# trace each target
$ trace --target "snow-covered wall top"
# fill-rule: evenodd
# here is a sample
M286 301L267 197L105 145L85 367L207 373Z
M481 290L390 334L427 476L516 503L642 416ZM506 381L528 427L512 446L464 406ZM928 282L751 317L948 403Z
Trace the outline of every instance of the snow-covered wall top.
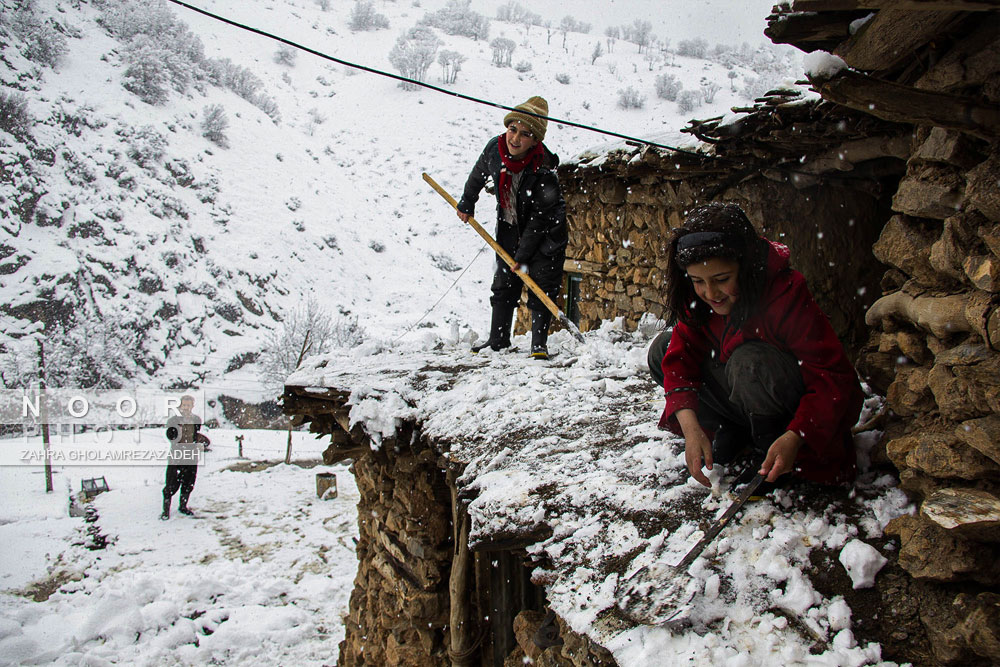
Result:
M686 615L687 629L638 627L622 622L613 611L621 596L617 583L655 560L676 563L701 535L699 526L719 515L730 502L725 492L731 478L716 467L710 492L688 479L681 441L655 427L663 402L645 370L645 349L653 327L626 334L617 323L607 323L579 344L563 331L549 339L557 355L546 363L526 359L526 338L515 338L519 352L470 355L466 340L434 341L389 351L370 347L310 358L285 385L349 393L350 422L362 425L376 449L406 420L464 470L458 482L462 495L470 497L472 547L520 537L538 566L533 578L544 585L552 607L574 628L612 650L620 664L654 664L661 655L712 657L716 665L740 653L750 653L755 664L792 663L811 657L818 664L856 664L879 660L878 644L858 645L851 631L851 609L842 596L820 594L809 580L810 551L829 552L834 560L852 540L880 538L884 524L907 508L905 497L885 478L864 474L856 495L789 490L753 505L697 560L691 570L699 593ZM809 656L809 644L785 616L789 616L824 640L825 653ZM852 570L877 560L878 551L852 547L844 552Z

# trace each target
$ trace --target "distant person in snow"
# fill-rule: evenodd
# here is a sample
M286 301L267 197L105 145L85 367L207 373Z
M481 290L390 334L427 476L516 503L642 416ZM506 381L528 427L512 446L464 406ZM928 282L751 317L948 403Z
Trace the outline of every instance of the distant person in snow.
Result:
M858 420L863 398L858 376L828 320L814 300L801 274L790 268L788 247L759 237L744 213L736 204L711 203L692 210L682 227L673 230L667 250L669 266L666 301L675 324L672 335L662 334L651 345L648 357L652 373L661 380L667 401L659 424L685 438L685 458L690 475L705 486L711 484L701 468L733 463L746 455L750 464L735 481L742 486L759 472L767 477L761 495L791 475L818 483L852 482L856 471L856 458L850 429Z
M562 284L563 267L568 239L564 204L555 170L559 158L542 143L547 128L548 105L545 99L535 96L518 106L504 117L505 132L490 140L470 173L457 207L459 218L465 222L474 215L476 202L488 179L492 179L497 201L497 223L496 240L516 261L515 269L528 274L551 299L555 300ZM497 256L491 297L492 313L489 337L486 342L472 348L475 353L487 347L495 351L510 347L512 320L522 292L523 281ZM548 359L547 338L552 315L534 293L529 292L527 304L532 313L531 357Z
M178 509L179 513L190 516L194 514L186 505L196 480L198 464L201 456L201 448L210 444L210 440L203 434L199 433L202 423L201 417L193 413L195 401L191 395L183 395L180 401L179 414L171 416L166 423L166 436L171 444L163 491L163 505L160 520L169 520L171 499L176 492L180 490Z

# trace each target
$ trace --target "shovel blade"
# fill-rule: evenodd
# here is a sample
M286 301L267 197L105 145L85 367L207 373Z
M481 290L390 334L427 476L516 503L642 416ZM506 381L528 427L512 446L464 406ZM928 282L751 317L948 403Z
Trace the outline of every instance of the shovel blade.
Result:
M647 567L641 569L624 582L623 590L618 597L618 608L627 619L637 624L658 625L668 623L679 615L693 598L700 584L683 570L661 563L655 563Z

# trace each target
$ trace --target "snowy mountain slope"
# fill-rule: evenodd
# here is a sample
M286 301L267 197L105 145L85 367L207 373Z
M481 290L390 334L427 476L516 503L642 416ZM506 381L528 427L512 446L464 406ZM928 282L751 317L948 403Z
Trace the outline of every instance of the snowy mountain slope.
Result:
M149 105L123 87L129 47L97 22L107 4L37 2L36 13L65 27L67 52L57 69L40 68L23 56L23 41L9 28L3 38L16 48L5 49L0 75L6 87L25 90L33 123L27 142L2 132L4 238L0 274L5 352L31 358L35 343L21 337L46 319L51 333L56 322L91 319L130 334L137 381L169 386L196 386L257 400L266 396L251 363L266 336L292 308L312 298L337 317L357 317L372 339L393 343L441 297L484 245L419 178L425 170L456 195L484 143L500 130L504 111L424 90L405 92L394 82L300 52L291 65L275 62L279 44L172 5L166 7L200 39L207 59L227 58L261 78L263 92L276 102L280 123L231 90L210 84L170 93L162 104ZM659 52L653 61L623 40L591 64L595 43L608 43L600 34L567 33L565 51L561 35L492 20L490 35L516 41L513 64L530 63L530 71L493 67L490 43L439 33L443 46L467 56L452 90L512 106L537 93L548 97L552 117L604 127L623 134L646 136L682 127L688 117L718 115L745 101L742 89L758 77L750 68L735 66L732 80L723 64ZM350 61L393 72L388 55L398 36L445 2L376 4L391 24L387 30L354 33L347 27L353 3L336 1L327 12L316 2L204 0L202 7ZM492 260L485 252L421 325L430 333L484 329ZM713 103L688 112L655 96L655 77L672 73L691 91L705 78L721 85ZM609 140L607 136L552 123L545 143L565 159ZM220 104L229 121L224 149L202 136L203 109ZM620 109L617 92L632 85L646 100L643 109ZM485 196L477 215L490 228L494 211ZM428 71L428 82L441 85L437 63ZM761 53L758 62L773 70L770 54ZM418 344L422 337L411 332L402 344Z

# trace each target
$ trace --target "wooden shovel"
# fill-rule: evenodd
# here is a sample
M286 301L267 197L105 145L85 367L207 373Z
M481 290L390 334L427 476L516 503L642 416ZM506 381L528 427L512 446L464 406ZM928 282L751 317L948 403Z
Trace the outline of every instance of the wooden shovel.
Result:
M580 342L584 342L584 338L577 327L558 307L526 272L516 272L524 283L567 330ZM512 270L514 270L515 261L472 216L468 216L468 222ZM445 199L451 206L457 210L457 201L427 174L423 173L422 178Z
M617 604L622 613L633 622L649 625L660 625L673 620L694 596L696 585L686 571L713 539L719 534L765 479L763 475L757 474L725 512L676 566L655 563L644 567L618 585Z

